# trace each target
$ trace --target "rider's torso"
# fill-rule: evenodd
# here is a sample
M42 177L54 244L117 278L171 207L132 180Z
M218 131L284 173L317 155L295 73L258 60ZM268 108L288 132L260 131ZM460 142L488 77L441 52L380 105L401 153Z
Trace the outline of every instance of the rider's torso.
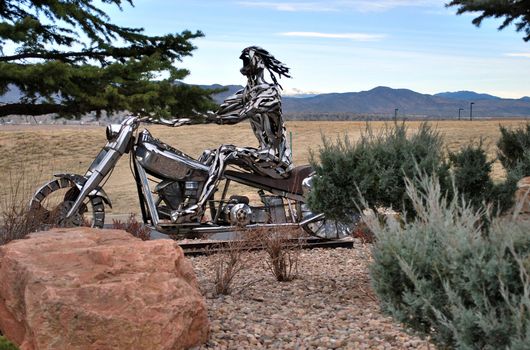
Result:
M282 114L280 93L276 85L264 83L250 88L248 87L243 90L243 101L245 105L251 104L252 106L245 108L249 110L248 117L253 131L259 143L259 151L265 151L271 155L276 157L284 163L291 164L291 152L286 140L286 132Z

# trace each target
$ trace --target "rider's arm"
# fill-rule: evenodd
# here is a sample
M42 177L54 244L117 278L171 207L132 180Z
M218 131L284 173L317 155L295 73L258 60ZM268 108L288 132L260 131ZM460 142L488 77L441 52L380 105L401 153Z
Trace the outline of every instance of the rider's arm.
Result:
M241 118L241 112L244 108L243 95L243 90L240 90L235 94L227 98L220 106L218 110L215 114L209 121L219 124L233 124L237 123L241 121L246 118Z
M237 94L226 100L220 107L217 113L214 121L218 124L236 124L246 119L255 114L271 112L280 109L281 103L281 99L278 89L273 85L264 84L253 87L247 94L247 102L244 104L244 94L243 90L239 91Z

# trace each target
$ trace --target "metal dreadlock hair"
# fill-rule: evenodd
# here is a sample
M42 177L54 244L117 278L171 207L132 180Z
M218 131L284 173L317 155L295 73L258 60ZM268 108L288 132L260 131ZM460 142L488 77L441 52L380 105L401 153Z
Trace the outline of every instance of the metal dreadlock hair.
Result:
M260 47L256 46L251 46L244 49L242 53L241 57L248 56L250 51L254 51L254 54L259 56L263 62L263 63L269 72L272 79L275 84L282 88L278 82L274 73L278 74L279 79L282 75L288 78L292 78L289 74L289 68L284 64L278 60L271 54L266 50Z

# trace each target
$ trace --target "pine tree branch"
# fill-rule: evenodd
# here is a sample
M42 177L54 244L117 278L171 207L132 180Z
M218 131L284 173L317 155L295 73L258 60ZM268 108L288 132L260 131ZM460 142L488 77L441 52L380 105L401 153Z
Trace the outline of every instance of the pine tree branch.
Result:
M63 114L77 114L83 112L79 107L72 105L48 104L32 104L14 103L10 104L0 105L0 118L10 115L27 115L36 116L46 114L60 113Z
M143 29L122 27L112 24L108 15L96 6L92 4L93 0L59 1L11 0L1 0L0 5L0 17L4 20L2 24L11 23L15 26L29 19L33 19L35 32L29 35L36 37L40 35L39 39L51 44L61 44L57 40L62 40L66 34L72 34L78 27L93 42L111 42L119 37L125 40L145 40L150 38L143 34ZM104 0L103 2L117 5L121 11L121 0ZM53 25L44 25L40 22L39 17L45 17L53 23ZM57 26L59 22L70 25L70 29ZM72 36L67 39L77 41ZM126 0L132 7L132 1Z
M156 53L163 53L162 58L169 60L179 60L184 56L188 56L195 47L187 41L194 38L202 37L203 33L199 31L194 33L185 30L182 34L172 35L168 35L164 37L156 37L150 38L151 44L140 45L136 44L126 47L111 47L107 50L90 49L88 50L65 52L61 52L56 50L44 52L32 51L24 52L14 55L4 56L0 56L0 62L8 62L17 60L30 59L58 60L70 63L76 61L90 59L96 59L103 62L106 58L120 59L127 58L133 58L140 59L145 56L150 56Z
M17 86L22 94L20 100L9 104L0 105L0 118L9 115L25 115L56 114L67 117L77 117L88 112L105 110L109 112L125 110L135 113L153 113L161 115L188 117L198 111L212 110L214 103L210 96L213 92L179 84L190 72L178 68L173 64L191 54L196 48L190 40L204 36L202 32L186 30L180 33L151 36L145 34L142 28L122 27L112 23L109 17L101 7L101 3L113 4L119 7L126 3L133 5L133 0L0 0L0 43L11 43L15 45L14 51L5 56L0 53L0 90L5 93L11 85ZM167 79L159 80L161 75L167 75ZM124 44L115 47L117 40Z
M74 52L54 53L50 52L46 53L33 53L33 52L14 55L8 56L0 56L0 62L6 62L18 60L29 59L53 59L63 61L72 61L68 58L79 57L87 57L91 58L102 57L108 56L108 52L103 51L99 52L90 52L92 53L84 52Z
M117 59L122 58L127 58L131 57L131 52L134 51L135 56L138 57L146 55L150 55L156 52L156 48L150 47L137 47L133 46L128 48L115 48L111 50L92 51L68 52L48 52L44 53L32 52L23 53L9 56L0 56L0 62L7 62L26 59L47 59L58 60L68 62L75 61L74 58L81 58L96 59L100 60L104 58L113 58Z
M460 15L469 12L480 14L471 21L476 27L480 26L483 20L491 17L496 18L504 18L501 24L498 28L500 30L504 29L514 22L517 32L521 31L527 34L523 38L524 41L530 41L530 1L526 0L483 1L468 0L452 0L444 6L448 7L457 6L457 14Z

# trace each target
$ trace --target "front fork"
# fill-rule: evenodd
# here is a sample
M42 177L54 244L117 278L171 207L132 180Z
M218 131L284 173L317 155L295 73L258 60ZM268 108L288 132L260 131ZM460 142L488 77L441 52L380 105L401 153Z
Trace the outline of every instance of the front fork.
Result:
M158 213L156 204L154 200L150 189L148 180L147 175L145 171L141 165L137 163L137 162L133 155L133 169L135 173L135 177L137 185L137 189L142 213L143 222L147 224L149 219L151 221L151 225L156 228L159 226L160 220Z
M106 153L102 160L92 169L88 172L89 176L84 184L80 189L80 192L66 216L66 218L70 218L72 216L77 213L87 195L88 195L96 188L115 165L122 154L118 151L113 149L107 149Z

